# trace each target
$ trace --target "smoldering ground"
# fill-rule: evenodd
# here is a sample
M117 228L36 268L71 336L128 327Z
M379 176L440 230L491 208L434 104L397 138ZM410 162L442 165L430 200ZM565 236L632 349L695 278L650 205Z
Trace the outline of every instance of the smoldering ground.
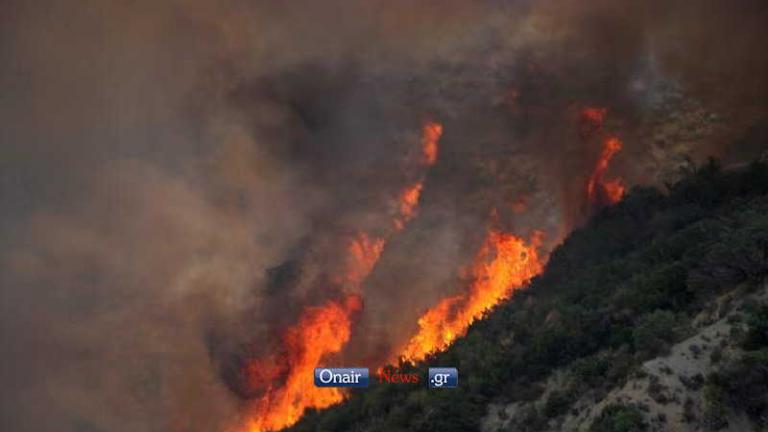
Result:
M546 230L551 245L562 235L581 197L579 187L600 149L578 137L578 110L586 105L609 108L607 128L623 137L626 147L610 169L631 184L656 181L681 152L700 157L713 152L725 153L734 141L759 152L765 146L754 133L766 119L766 7L760 2L569 2L565 1L475 2L270 2L173 0L107 3L9 2L2 13L0 62L2 142L0 197L2 228L2 423L6 430L216 430L236 418L241 399L223 372L233 359L271 347L304 306L339 294L329 282L339 264L342 242L351 232L383 230L390 198L416 175L408 163L426 118L445 125L438 163L426 172L419 216L389 242L378 265L362 288L365 306L344 356L369 362L386 358L413 331L418 314L445 294L461 289L456 270L470 260L495 207L500 225L523 235L533 228ZM296 278L275 285L275 270L287 262L295 262ZM525 212L511 206L522 199ZM702 129L695 138L683 132Z

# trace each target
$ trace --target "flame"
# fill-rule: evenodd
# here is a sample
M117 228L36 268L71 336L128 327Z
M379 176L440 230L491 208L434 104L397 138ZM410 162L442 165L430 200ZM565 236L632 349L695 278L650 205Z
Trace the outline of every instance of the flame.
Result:
M426 165L431 166L436 162L438 153L438 143L443 131L442 125L438 123L429 121L424 124L422 128L422 144L423 160Z
M309 307L305 310L298 323L286 330L283 338L286 348L285 362L289 372L284 384L278 388L270 388L256 403L253 414L246 426L247 432L257 432L278 430L295 424L307 407L324 408L342 401L345 395L338 388L319 388L314 386L313 372L326 355L339 352L349 339L351 324L350 315L361 308L360 297L351 294L343 303L330 301L321 306ZM259 362L249 365L250 370L259 369L263 366Z
M611 180L605 180L602 185L605 192L610 203L615 203L621 200L625 192L625 187L622 180L619 178Z
M400 204L400 213L403 218L410 219L414 214L415 208L418 203L421 191L423 186L421 182L419 182L410 187L406 188L401 195Z
M479 251L469 272L473 279L468 292L445 298L434 307L430 309L418 320L419 330L410 340L401 355L404 359L413 362L423 359L428 354L445 349L449 345L457 338L464 335L472 322L479 318L489 309L510 296L513 291L523 286L543 269L543 261L539 256L537 250L543 234L536 232L528 243L512 234L491 230Z
M416 210L424 183L418 182L404 189L401 193L397 203L398 207L398 215L393 220L396 231L400 231L404 228L405 224L416 216Z
M423 186L423 179L404 188L400 194L396 204L397 210L397 214L393 219L395 231L400 231L404 228L405 224L411 220L416 216L416 212ZM438 146L439 140L442 135L443 128L441 124L435 122L429 121L422 126L421 146L422 154L421 164L427 167L431 166L436 162L438 154Z
M603 146L600 156L590 177L587 184L587 196L590 202L597 203L601 202L599 191L602 191L602 195L607 199L609 204L611 204L619 201L625 192L625 188L620 178L608 180L604 180L604 176L608 169L610 161L616 153L622 149L622 143L617 137L612 137L605 140Z

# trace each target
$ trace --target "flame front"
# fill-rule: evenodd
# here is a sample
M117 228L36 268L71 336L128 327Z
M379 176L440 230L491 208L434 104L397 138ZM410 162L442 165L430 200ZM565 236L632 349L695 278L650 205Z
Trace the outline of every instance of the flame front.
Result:
M600 191L607 201L609 205L618 202L624 194L625 190L625 186L620 178L606 180L604 177L608 169L610 161L616 153L622 149L622 143L617 137L612 137L605 140L603 146L600 156L590 177L587 184L587 195L589 202L596 203L600 202Z
M246 423L246 432L259 432L279 430L295 424L307 408L324 408L343 401L344 393L338 388L318 388L314 386L313 372L328 355L340 352L349 339L351 332L351 315L362 308L359 296L351 295L342 303L331 301L321 306L309 307L304 310L297 324L287 329L283 336L284 355L253 360L246 367L246 375L249 380L262 380L266 382L282 382L282 385L270 385L255 403ZM407 222L415 217L423 185L423 172L418 181L404 188L397 197L392 218L394 229L379 238L361 231L351 238L346 249L345 267L341 279L348 290L356 292L375 267L390 236L402 230ZM442 125L428 121L422 128L420 168L429 167L437 161L438 141L442 133ZM281 373L285 374L284 379L277 379Z
M349 339L351 324L350 315L361 308L360 298L354 295L348 297L343 303L331 301L321 306L307 308L297 324L287 329L284 335L287 357L281 360L286 361L289 372L283 387L277 388L270 388L255 405L253 418L247 422L247 431L252 432L278 430L294 424L308 407L324 408L342 401L344 396L338 388L315 388L312 377L314 369L326 355L339 352ZM262 365L257 362L249 366L250 369L261 369Z
M410 340L401 355L404 359L413 362L423 359L428 354L445 349L449 345L457 338L464 335L471 324L488 310L511 295L514 290L523 286L534 276L542 272L543 264L537 251L541 238L541 232L536 232L529 243L509 233L491 230L477 255L470 272L473 279L468 292L446 298L430 309L418 320L419 330Z

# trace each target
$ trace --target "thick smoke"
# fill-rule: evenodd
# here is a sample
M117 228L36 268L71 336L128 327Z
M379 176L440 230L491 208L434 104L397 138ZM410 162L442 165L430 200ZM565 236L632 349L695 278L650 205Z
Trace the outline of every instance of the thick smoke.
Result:
M293 323L304 306L336 297L344 288L333 282L349 234L384 231L393 196L418 175L409 166L424 120L437 120L445 126L437 164L426 173L418 217L389 241L378 265L361 289L365 305L344 356L350 361L375 363L389 358L410 335L420 312L460 287L457 270L470 261L490 222L525 236L533 229L545 230L550 248L582 217L583 186L600 150L599 143L579 136L579 115L584 107L607 107L605 129L621 137L626 145L610 167L629 184L659 183L672 175L684 156L746 157L765 150L768 56L764 54L768 17L765 2L611 1L384 1L276 2L183 0L116 2L6 2L0 20L0 130L0 192L2 380L5 384L0 421L4 430L29 431L217 430L233 422L244 399L259 391L238 382L238 363L278 346L281 330Z

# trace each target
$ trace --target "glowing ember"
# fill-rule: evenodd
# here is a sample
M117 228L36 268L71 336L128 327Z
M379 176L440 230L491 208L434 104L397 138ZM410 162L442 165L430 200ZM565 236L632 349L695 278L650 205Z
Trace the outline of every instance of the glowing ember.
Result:
M280 359L286 363L288 374L284 384L278 388L269 388L263 396L256 402L252 418L247 422L246 431L257 432L278 430L294 424L308 407L323 408L341 402L344 396L338 388L319 388L314 386L313 372L326 355L339 352L349 339L351 326L350 315L362 307L358 296L349 296L343 304L331 301L321 306L307 308L296 325L287 329L283 338L286 348L285 358ZM249 370L260 369L262 365L258 363L250 366Z
M433 122L428 122L423 126L422 133L422 142L423 160L426 165L432 165L436 162L438 153L438 142L443 132L443 128L441 124Z
M476 257L475 262L470 271L473 280L468 292L443 299L434 307L426 312L418 321L419 331L411 338L402 354L405 359L412 362L423 359L427 354L444 349L457 338L464 335L471 323L482 316L484 312L510 296L514 290L523 286L534 276L542 272L543 264L536 251L541 239L541 233L536 232L529 243L511 234L491 230Z
M620 151L622 147L622 142L617 138L613 137L605 140L602 151L587 184L587 197L591 203L599 203L602 201L601 196L611 204L619 201L625 192L625 187L620 179L605 180L604 176L608 169L610 161L616 153Z

